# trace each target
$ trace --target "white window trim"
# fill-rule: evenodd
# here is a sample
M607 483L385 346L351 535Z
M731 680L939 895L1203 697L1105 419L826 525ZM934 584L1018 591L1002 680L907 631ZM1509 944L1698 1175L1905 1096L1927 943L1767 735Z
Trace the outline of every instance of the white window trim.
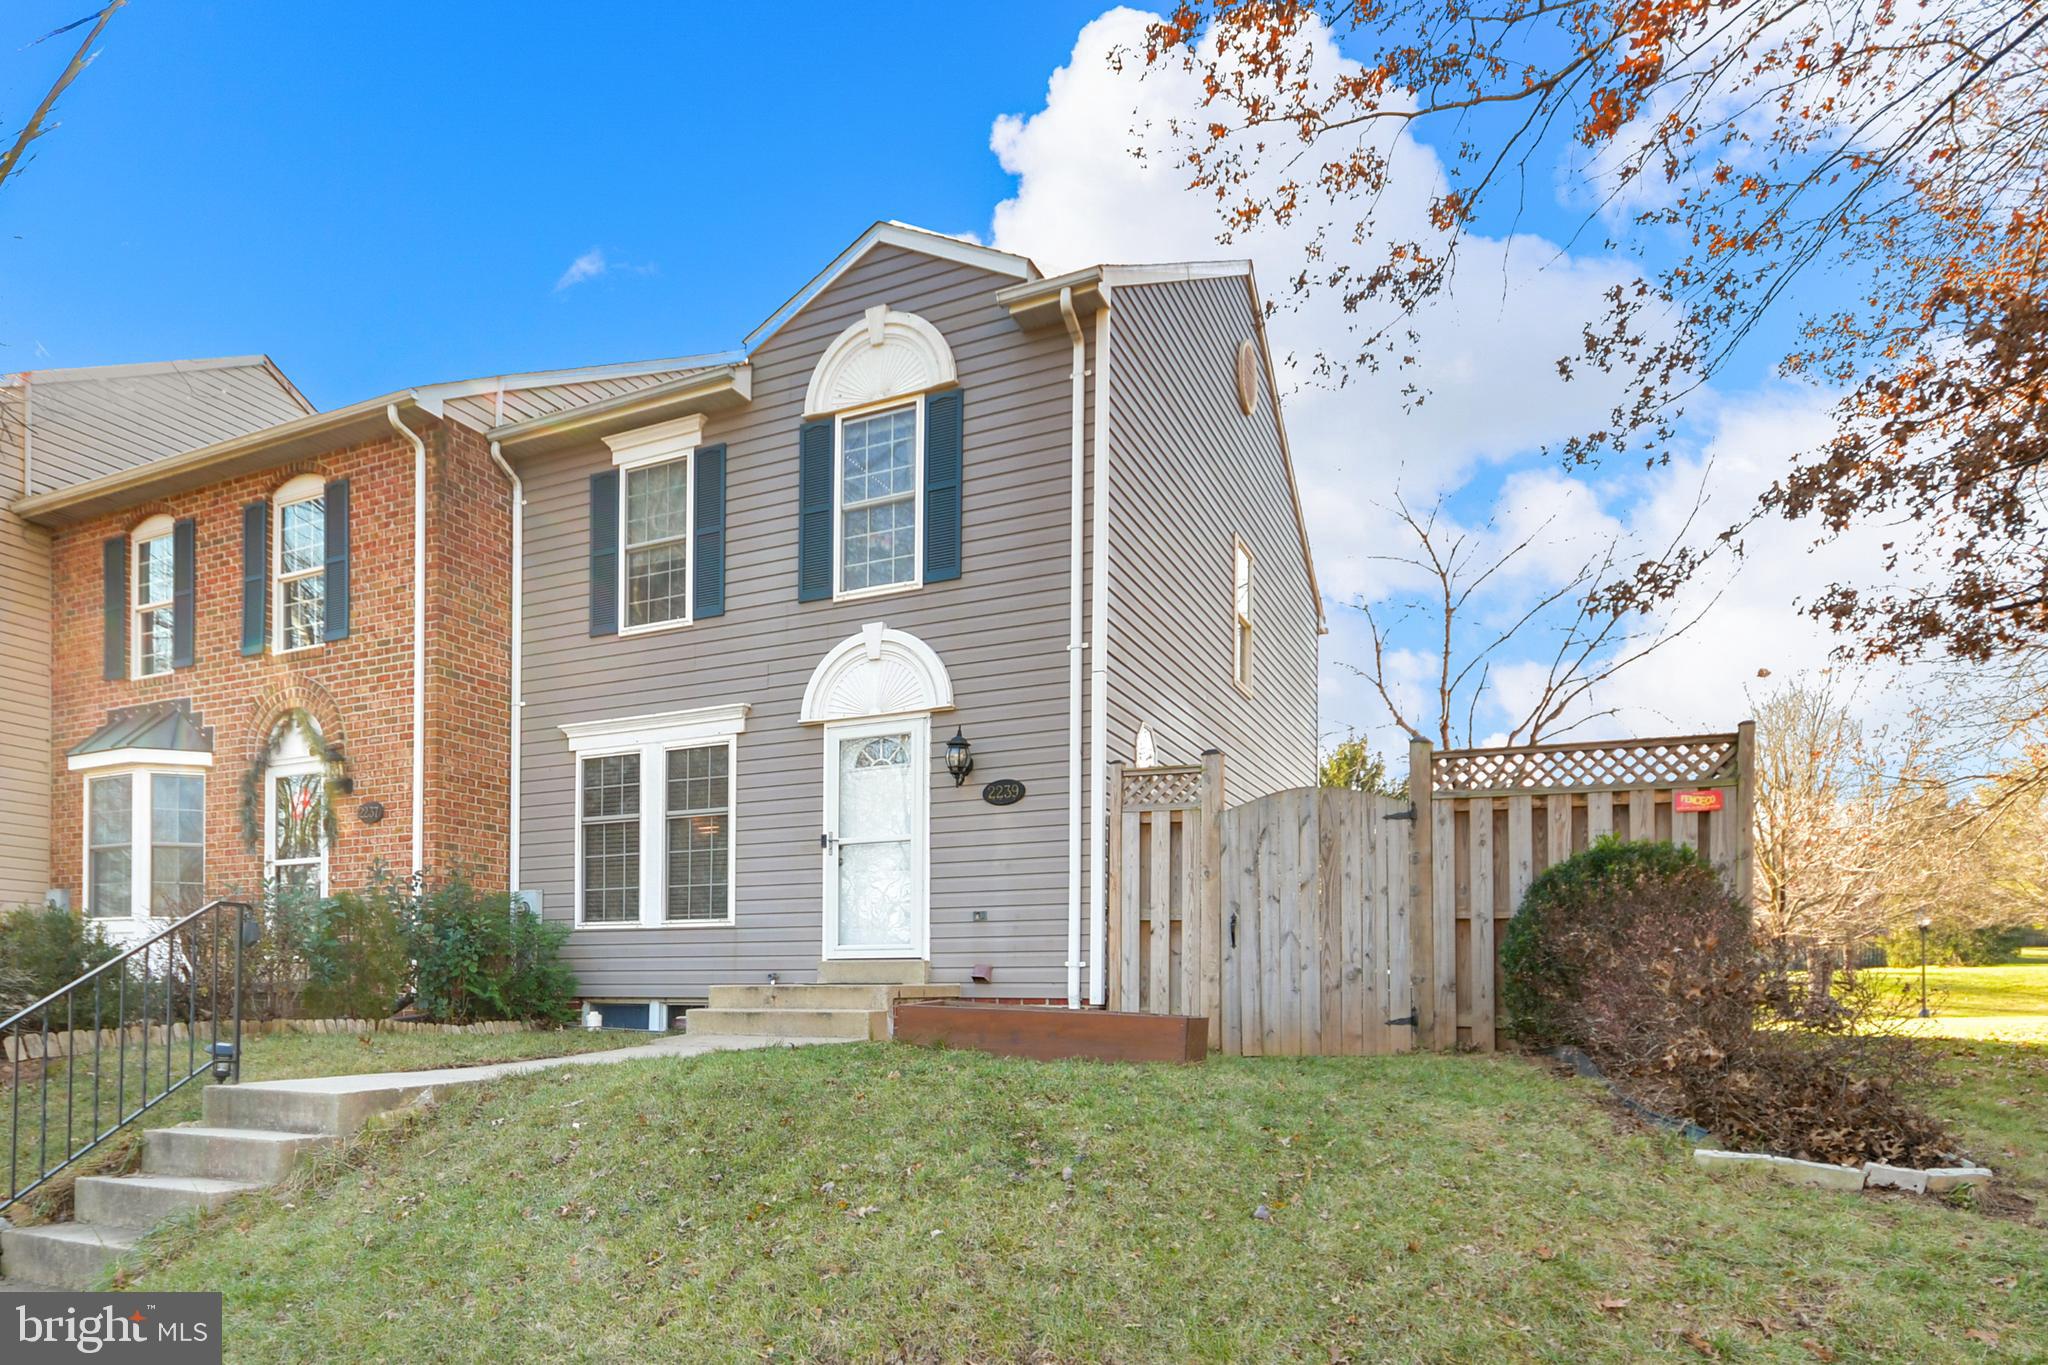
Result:
M744 732L750 704L738 703L690 710L568 724L560 727L568 740L575 769L573 817L574 926L577 931L731 929L737 922L738 785L737 736ZM666 756L672 750L709 746L723 742L728 748L728 905L726 917L716 920L667 920L667 857ZM583 799L585 759L636 753L640 759L639 860L639 916L638 920L589 922L584 919Z
M176 671L175 644L172 663L160 672L144 671L142 618L145 612L166 607L172 608L175 620L175 522L169 515L159 514L147 519L131 532L128 562L129 593L129 647L130 673L131 679L164 676ZM142 603L140 599L141 545L159 539L170 542L173 567L172 596L160 602Z
M842 740L908 732L910 737L912 789L915 805L910 822L913 846L912 865L919 882L913 906L920 920L911 956L929 962L931 955L931 827L930 715L920 714L888 718L830 722L823 727L823 785L826 831L833 839L822 851L824 920L821 926L821 956L826 960L888 960L903 957L902 949L845 949L837 944L838 913L837 832L840 826L838 764L838 746Z
M265 767L262 792L264 831L264 886L275 885L276 865L276 825L274 785L279 777L310 775L325 779L325 766L318 756L272 761ZM317 830L320 849L318 864L318 895L328 895L331 848L324 819ZM293 860L295 865L302 860Z
M834 413L833 470L833 601L856 601L914 591L923 588L925 511L924 505L926 418L923 394L896 397ZM843 526L843 472L844 428L847 422L910 406L914 414L913 505L913 571L909 581L854 590L844 589Z
M102 924L151 920L149 897L153 871L152 807L154 775L161 773L198 776L202 784L202 812L205 807L205 772L212 755L204 755L206 762L137 762L138 755L157 751L128 751L106 756L122 760L115 764L72 763L72 770L90 769L89 774L81 786L81 914ZM131 904L128 916L97 917L92 906L91 831L91 798L93 782L127 775L131 780L130 874ZM206 851L202 821L202 861Z
M1255 601L1256 559L1241 537L1233 536L1231 572L1231 674L1233 685L1245 696L1253 695L1253 670L1256 653ZM1237 561L1241 554L1245 567L1244 612L1240 615L1237 609Z
M694 623L695 558L694 453L693 448L680 454L664 453L619 463L618 538L619 542L616 597L619 622L618 634L622 636L641 635L682 628ZM685 579L682 617L636 625L629 624L630 606L628 591L631 546L628 537L629 523L627 513L630 477L634 472L678 461L684 466L685 504L685 531L681 539L684 547Z
M283 654L313 650L327 643L323 638L304 645L286 647L285 579L282 566L284 512L287 507L325 496L325 480L317 473L294 477L275 492L271 500L270 569L272 612L271 653ZM322 615L323 635L329 606L324 579L327 549L323 527L322 553L319 568L293 574L294 582L317 574L323 575Z

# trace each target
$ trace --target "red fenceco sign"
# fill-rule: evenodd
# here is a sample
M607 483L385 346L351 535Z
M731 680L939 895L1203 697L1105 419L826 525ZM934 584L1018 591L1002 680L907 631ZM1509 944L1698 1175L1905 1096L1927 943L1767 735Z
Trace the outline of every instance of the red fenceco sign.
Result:
M1673 810L1680 812L1711 812L1724 810L1725 790L1717 788L1691 791L1674 791L1673 796Z

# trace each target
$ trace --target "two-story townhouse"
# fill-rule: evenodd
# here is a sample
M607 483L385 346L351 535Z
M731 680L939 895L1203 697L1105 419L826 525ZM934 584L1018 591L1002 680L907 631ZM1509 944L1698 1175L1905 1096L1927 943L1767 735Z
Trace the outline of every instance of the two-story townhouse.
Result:
M54 588L47 600L50 718L41 736L48 843L43 883L120 937L209 897L280 883L327 888L361 885L379 865L394 873L467 870L502 885L508 788L511 510L509 472L495 460L484 431L513 414L537 415L674 379L688 364L663 361L414 388L317 414L300 403L290 418L152 459L98 470L16 500L10 513L46 543Z
M814 982L827 964L868 960L860 979L944 982L989 998L1103 1001L1105 801L1111 760L1195 763L1206 748L1225 751L1232 801L1315 780L1318 643L1322 620L1256 290L1246 262L1097 268L1047 280L1025 258L892 224L877 224L750 336L742 359L661 394L501 426L491 434L521 480L514 880L573 930L569 953L585 991L607 1017L655 1024L722 984Z
M14 512L15 501L308 414L313 408L266 356L244 356L139 364L31 371L0 377L0 695L6 696L6 722L0 725L0 907L43 902L50 888L52 564L49 533Z

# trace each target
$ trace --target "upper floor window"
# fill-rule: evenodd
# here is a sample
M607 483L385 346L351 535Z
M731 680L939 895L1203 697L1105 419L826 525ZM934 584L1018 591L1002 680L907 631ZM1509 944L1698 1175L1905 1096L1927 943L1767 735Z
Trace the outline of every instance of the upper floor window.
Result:
M622 482L624 539L623 573L626 629L688 620L690 615L689 578L690 494L689 457L684 457L624 469Z
M154 516L143 523L133 533L133 648L135 676L143 677L170 672L174 666L174 631L175 557L173 523L168 516Z
M798 584L799 601L863 597L961 576L963 394L951 350L939 329L918 316L875 304L827 347L811 375L800 436Z
M913 403L884 411L840 418L838 476L838 585L840 594L850 595L917 582L918 576L920 405Z
M1233 569L1233 677L1237 686L1248 692L1252 686L1252 652L1253 640L1252 579L1253 559L1242 539L1234 540Z
M289 651L319 644L326 636L326 528L327 522L326 485L316 476L302 476L285 485L275 499L275 569L278 650Z

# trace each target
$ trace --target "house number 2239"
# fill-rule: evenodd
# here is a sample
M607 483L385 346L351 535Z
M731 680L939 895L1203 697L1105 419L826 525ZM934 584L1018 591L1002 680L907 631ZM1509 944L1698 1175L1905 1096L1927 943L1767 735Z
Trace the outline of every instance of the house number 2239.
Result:
M991 782L984 786L982 793L983 800L989 804L997 806L1005 806L1017 803L1025 796L1026 788L1021 781L1005 779Z

